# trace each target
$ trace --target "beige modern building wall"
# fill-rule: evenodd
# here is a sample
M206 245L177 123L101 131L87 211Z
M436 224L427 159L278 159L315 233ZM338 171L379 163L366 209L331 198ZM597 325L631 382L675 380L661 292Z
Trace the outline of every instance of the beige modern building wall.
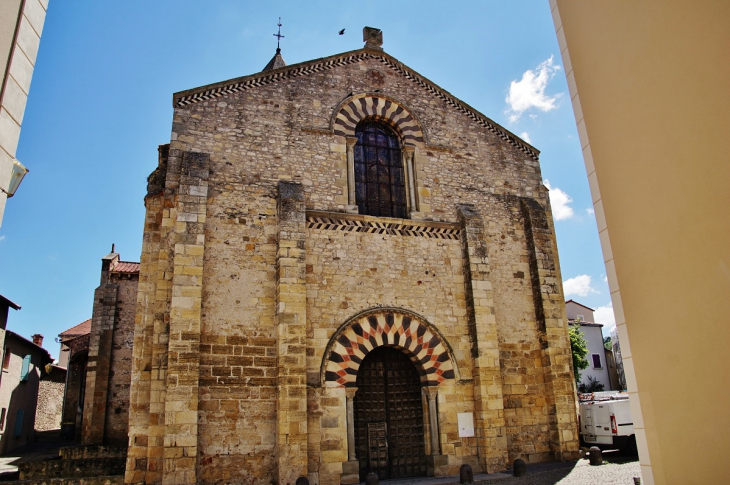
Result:
M551 7L581 141L608 276L631 401L644 483L727 483L730 471L724 464L730 448L730 439L725 431L730 428L730 359L729 346L730 284L730 162L727 147L730 130L730 3L713 1L609 2L550 0Z
M3 75L0 87L0 190L0 223L1 225L7 198L5 191L8 189L26 104L49 0L1 0L0 5L0 69Z

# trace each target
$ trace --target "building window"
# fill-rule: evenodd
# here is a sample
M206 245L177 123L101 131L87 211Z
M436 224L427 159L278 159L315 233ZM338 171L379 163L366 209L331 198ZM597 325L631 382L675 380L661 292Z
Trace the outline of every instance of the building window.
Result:
M357 125L356 132L357 142L354 148L355 200L360 214L383 217L405 218L407 213L405 177L400 140L396 133L388 126L374 121L364 121Z
M9 368L11 356L10 348L6 346L3 361L3 367L2 365L3 370L7 370Z
M593 367L594 369L598 369L602 368L600 356L600 354L594 354L596 353L592 354Z
M0 431L4 430L4 426L6 414L6 408L2 408L0 412Z

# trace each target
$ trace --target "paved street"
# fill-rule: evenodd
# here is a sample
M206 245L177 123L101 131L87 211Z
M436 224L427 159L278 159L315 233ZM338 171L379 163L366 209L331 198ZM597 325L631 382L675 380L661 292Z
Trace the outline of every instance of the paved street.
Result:
M518 478L513 477L511 468L504 473L484 474L475 474L475 484L496 485L574 485L611 484L634 485L633 477L640 477L640 466L636 457L627 457L615 452L604 452L604 464L600 466L590 466L588 459L582 459L577 461L541 463L527 466L527 476ZM451 485L459 483L459 476L435 478L420 478L386 481L382 485Z
M476 483L484 483L504 485L566 485L613 484L634 485L633 477L641 477L639 461L611 462L605 463L600 466L590 466L588 459L582 459L577 462L568 462L566 467L549 469L531 469L528 465L528 476L519 478L511 477Z

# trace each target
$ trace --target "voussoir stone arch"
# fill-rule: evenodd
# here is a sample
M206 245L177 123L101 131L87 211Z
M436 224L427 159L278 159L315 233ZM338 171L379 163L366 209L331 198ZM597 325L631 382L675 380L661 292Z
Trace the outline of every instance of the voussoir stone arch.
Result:
M457 379L457 369L450 347L440 332L422 317L406 310L391 308L377 308L362 312L351 318L340 327L330 340L325 350L321 368L321 378L325 387L355 387L357 374L362 361L369 352L378 347L386 346L400 349L415 363L423 386L437 386L447 381Z
M403 104L392 98L381 94L359 94L346 99L335 108L331 122L334 134L344 136L355 136L355 130L359 122L364 119L375 119L390 125L395 128L401 138L404 145L424 147L425 141L425 136L417 117L407 108Z

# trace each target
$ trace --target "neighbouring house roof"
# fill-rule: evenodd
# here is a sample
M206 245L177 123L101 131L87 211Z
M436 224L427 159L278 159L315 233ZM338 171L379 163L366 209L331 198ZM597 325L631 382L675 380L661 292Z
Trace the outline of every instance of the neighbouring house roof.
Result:
M58 335L61 340L64 341L70 340L77 337L89 334L91 329L91 318L82 322L77 325L66 330Z
M573 303L587 309L591 311L595 311L595 310L582 304L571 299L570 299L565 302L566 304L571 303Z
M10 300L1 295L0 296L0 303L3 303L8 306L16 310L20 310L22 308L21 307Z
M254 74L178 92L173 94L173 108L182 108L195 103L209 100L235 93L241 92L288 79L313 74L368 59L374 59L433 95L441 99L452 107L532 158L537 160L540 152L534 147L450 93L383 51L365 48L281 67L273 67L269 70L267 65L264 71ZM272 61L276 64L276 55Z
M36 344L32 341L12 331L8 330L6 332L6 342L8 342L8 338L9 336L11 341L14 338L21 340L35 348L40 352L45 363L51 363L53 360L50 355L48 351L42 347ZM12 349L12 344L10 346Z
M110 270L111 272L116 273L139 273L140 269L140 262L131 262L117 261L114 265Z
M569 324L572 325L578 325L588 327L601 327L605 326L603 324L595 323L588 323L580 321L580 322L576 320L569 320Z

